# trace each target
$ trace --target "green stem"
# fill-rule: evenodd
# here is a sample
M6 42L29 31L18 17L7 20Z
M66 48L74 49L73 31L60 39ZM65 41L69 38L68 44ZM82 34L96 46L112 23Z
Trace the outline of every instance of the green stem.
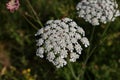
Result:
M32 6L29 0L26 0L29 6L33 13L37 20L38 19L40 18L38 17L36 12Z
M73 77L75 80L79 80L75 74L74 70L69 60L67 60L68 62L68 66L71 72Z
M98 43L98 45L97 45L93 48L92 51L90 52L90 56L89 57L94 53L95 49L99 46L106 40L106 38L103 38L105 35L108 29L109 29L111 23L110 23L106 26L105 30L103 32L101 37L101 41ZM89 58L86 60L86 64ZM102 39L103 38L103 39Z
M88 61L92 54L90 54L90 51L91 47L90 45L87 51L87 55L86 59L84 63L85 67L83 70L83 75L82 73L81 80L85 79L84 78L84 74L86 69L86 65ZM95 25L92 30L91 36L90 39L90 43L92 43L93 38L95 30L95 26L96 27Z
M103 40L91 50L93 51L90 52L91 46L88 48L87 55L88 55L84 63L85 67L86 65L87 63L90 58L94 52L97 47L103 43L105 39L101 39ZM94 25L90 39L90 43L92 43L93 37L95 31L95 27ZM103 38L107 31L109 27L110 23L109 23L103 32L101 38ZM81 79L83 80L85 78L83 78L86 68L86 66L83 73L83 75Z
M90 53L90 47L88 50L89 55L85 62L85 64L87 64L87 60L88 61L90 57L98 46L99 46L107 39L105 38L104 37L110 26L111 22L109 22L109 23L104 30L101 37L101 42L100 40L99 44L94 47ZM91 36L90 42L91 44L91 41L93 37L92 38ZM94 32L92 35L93 36ZM102 40L102 38L103 38L103 39Z
M38 16L36 12L29 1L30 0L26 0L28 4L34 15L37 20L37 21L41 27L44 27Z
M38 30L38 28L28 19L27 18L27 17L23 15L23 16L28 23L35 29Z
M95 30L95 26L96 27L95 25L92 30L92 33L90 39L90 43L92 43L93 38ZM87 56L89 54L91 47L91 45L90 45L87 51Z
M103 38L105 39L102 39L100 43L93 48L90 53L90 54L94 54L93 53L97 47L98 47L108 38Z
M19 9L19 11L20 15L24 17L24 18L34 29L38 30L38 28L25 16L27 15L21 12L23 12L22 9ZM34 17L30 16L28 17L32 17L32 18Z
M111 23L110 21L102 34L101 38L103 38L105 35L107 31L108 30Z

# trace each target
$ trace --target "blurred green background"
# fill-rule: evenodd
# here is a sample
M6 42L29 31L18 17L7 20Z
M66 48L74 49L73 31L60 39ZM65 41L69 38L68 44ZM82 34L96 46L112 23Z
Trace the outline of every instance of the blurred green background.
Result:
M56 69L53 65L46 60L44 59L40 59L40 58L36 56L36 44L35 39L36 41L34 34L38 31L33 27L26 21L25 17L33 23L38 28L40 28L40 25L31 18L34 17L29 5L27 4L26 0L20 0L20 6L19 10L14 12L15 13L10 13L6 8L6 2L8 2L8 0L0 0L0 80L74 80L70 71L68 67L66 66L60 69ZM112 22L109 28L105 37L106 38L102 45L98 47L90 58L86 66L86 68L84 76L84 80L120 80L120 17L119 17L113 22ZM30 0L31 3L33 7L37 13L42 23L45 24L46 21L50 19L60 19L64 17L69 17L71 18L86 31L86 35L89 39L90 37L93 26L82 19L77 17L76 11L75 8L77 4L80 0ZM72 65L76 73L81 75L82 73L81 67L84 67L83 61L85 60L86 52L84 49L80 58L76 63L72 63ZM97 44L98 44L100 37L107 24L106 25L102 24L102 26L96 26L93 42L92 48ZM117 1L120 7L120 0L117 0Z

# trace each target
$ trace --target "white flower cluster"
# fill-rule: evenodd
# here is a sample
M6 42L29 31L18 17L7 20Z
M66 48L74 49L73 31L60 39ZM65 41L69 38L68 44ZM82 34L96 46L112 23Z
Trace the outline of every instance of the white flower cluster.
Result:
M104 23L104 24L110 21L114 21L116 17L120 16L120 11L118 9L118 5L116 1L114 0L82 0L82 1L78 3L76 7L78 14L78 16L83 18L88 22L95 26L95 25L99 25L100 23Z
M42 58L44 57L54 64L57 68L63 67L63 66L67 64L67 59L71 62L75 62L76 60L77 59L78 59L80 55L82 50L82 46L80 45L85 45L83 46L87 47L89 46L89 42L87 38L85 37L85 33L83 29L75 23L72 19L68 18L64 18L61 20L50 20L47 22L45 27L40 29L35 35L35 36L39 36L39 40L38 38L37 43L38 48L36 54L38 56Z

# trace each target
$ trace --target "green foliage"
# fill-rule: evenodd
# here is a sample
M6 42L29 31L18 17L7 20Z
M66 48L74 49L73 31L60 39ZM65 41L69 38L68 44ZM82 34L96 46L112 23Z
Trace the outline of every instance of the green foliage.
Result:
M5 54L9 55L10 61L10 66L7 66L7 68L4 72L4 67L6 67L4 64L0 63L0 69L2 73L2 69L4 74L0 76L0 80L74 80L74 79L70 70L67 65L65 67L60 69L56 69L53 65L46 60L40 58L36 56L36 45L34 34L35 34L37 30L31 25L26 21L25 17L34 25L38 28L40 28L41 27L35 18L35 16L32 11L26 0L20 0L21 5L19 10L14 12L15 13L11 13L5 8L6 0L1 0L0 3L0 42L0 46L4 45L6 46L2 49L7 52ZM93 54L88 61L87 65L85 66L84 66L83 62L85 57L86 57L86 50L84 50L82 56L81 54L81 59L79 59L76 63L72 63L73 68L76 75L83 76L83 80L120 80L120 17L113 22L112 23L109 28L105 37L106 38L102 45L101 45L95 50ZM92 29L92 25L86 22L82 19L78 18L76 12L75 7L79 0L30 0L30 1L38 16L42 23L44 25L46 21L50 19L60 19L64 17L69 17L75 20L79 25L83 26L89 39L91 34ZM94 36L93 40L93 44L91 49L93 48L95 44L98 44L99 36L100 38L101 34L105 28L107 24L100 27L101 26L96 27ZM84 68L85 67L86 68L85 70L85 74L83 74ZM0 55L3 54L0 48ZM120 1L118 0L117 0L119 4L120 6ZM0 57L0 62L1 62L2 59Z

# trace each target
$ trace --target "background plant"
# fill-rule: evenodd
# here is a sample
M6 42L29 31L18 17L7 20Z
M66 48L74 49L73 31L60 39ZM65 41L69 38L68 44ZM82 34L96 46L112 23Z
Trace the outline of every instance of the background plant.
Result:
M20 1L21 5L19 10L14 12L15 13L11 13L6 9L5 5L7 1L0 1L0 10L1 8L0 15L0 55L5 54L3 58L0 58L0 70L3 70L3 74L5 74L0 77L1 80L31 80L29 79L36 80L65 80L73 80L73 77L67 66L63 68L59 69L57 69L50 63L46 60L41 59L35 55L36 49L35 43L36 45L34 34L35 34L37 30L31 25L29 23L25 18L32 22L33 25L37 26L37 28L40 28L40 23L34 20L35 16L31 10L31 9L26 0L22 0ZM99 46L94 52L91 56L87 63L84 75L84 80L114 80L114 79L118 80L120 79L119 74L120 76L120 58L120 48L119 50L120 44L120 19L119 17L113 22L112 22L109 28L105 37L106 38L102 45ZM78 25L85 26L87 26L82 28L86 31L86 34L89 39L92 31L92 25L88 23L86 23L83 19L79 18L76 17L75 7L79 0L66 0L62 1L58 0L30 0L31 3L39 18L43 24L48 20L51 19L58 19L64 17L69 17L73 19L77 22ZM74 70L75 74L82 74L83 70L81 70L81 66L84 70L85 64L84 66L83 62L86 56L86 51L88 50L84 50L82 55L80 59L75 63L71 64ZM98 40L100 37L106 25L110 24L109 23L105 25L103 23L101 27L96 27L94 37L92 41L93 45L92 43L91 49L94 48L94 44L98 44ZM8 58L9 65L7 66L1 63L1 61L7 61ZM6 66L7 70L4 72L3 67ZM118 0L117 1L120 7L120 1Z

